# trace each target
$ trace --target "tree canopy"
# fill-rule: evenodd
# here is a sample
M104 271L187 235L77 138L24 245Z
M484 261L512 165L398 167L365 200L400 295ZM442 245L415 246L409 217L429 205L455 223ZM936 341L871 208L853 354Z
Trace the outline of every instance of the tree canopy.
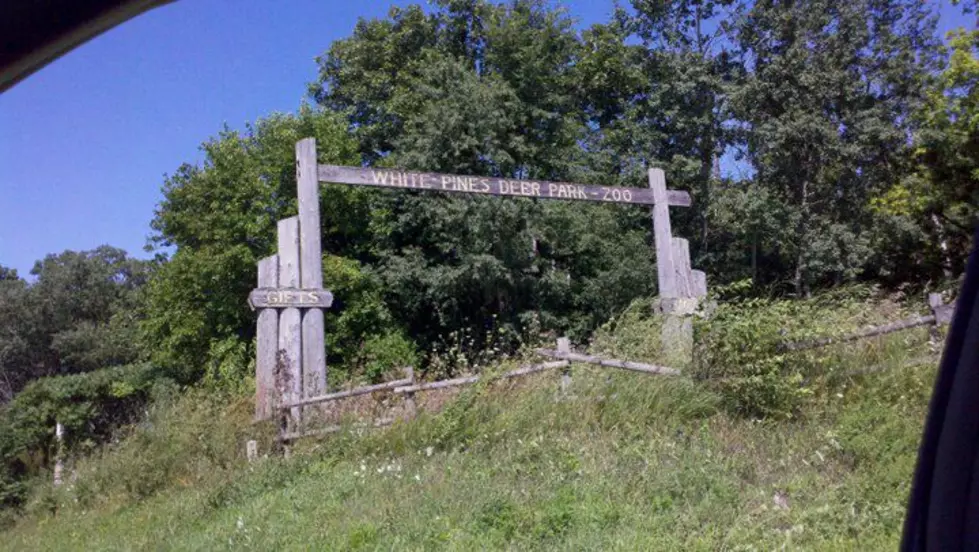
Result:
M104 367L124 364L134 360L141 354L136 337L141 288L150 275L153 263L130 259L124 251L107 245L91 251L55 253L36 263L30 274L36 278L31 284L17 276L16 271L0 268L0 338L0 398L8 400L30 380L45 376L92 371Z

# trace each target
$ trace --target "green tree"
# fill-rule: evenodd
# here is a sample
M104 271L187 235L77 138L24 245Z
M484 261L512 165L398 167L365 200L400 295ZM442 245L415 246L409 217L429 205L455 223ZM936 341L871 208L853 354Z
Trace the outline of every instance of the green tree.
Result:
M0 280L0 403L9 401L13 395L30 377L30 372L34 365L34 353L44 347L37 330L38 324L36 312L30 308L27 283L16 276L16 270L4 269L4 278Z
M908 249L915 251L909 257L917 262L905 264L905 270L948 277L963 271L977 221L977 207L979 203L979 55L979 32L960 29L949 34L950 57L934 88L930 90L925 103L914 116L920 127L915 137L914 157L918 169L874 201L873 205L892 227L904 228L910 242Z
M502 4L479 1L440 1L429 16L416 6L391 11L388 19L359 22L352 37L335 42L319 60L320 78L310 89L319 104L345 114L364 160L371 164L467 174L524 178L565 179L586 174L580 170L579 139L585 135L575 65L579 58L580 40L565 12L540 1L518 1ZM445 197L398 192L388 195L379 221L377 271L392 313L426 351L452 331L481 337L488 332L516 337L532 319L548 327L585 333L604 315L624 306L635 296L652 291L650 252L644 241L649 223L643 210L478 197ZM603 296L597 290L613 283L623 286Z
M66 251L37 262L31 272L37 281L30 284L18 278L0 279L0 396L7 400L30 380L51 375L92 371L104 367L125 364L134 360L141 354L136 337L140 292L152 268L152 263L129 258L123 250L107 246L102 246L94 250L80 252Z
M731 143L732 134L726 126L731 118L727 100L731 83L741 71L741 64L730 54L724 21L735 8L733 1L692 0L671 2L636 0L627 8L619 8L611 22L592 26L583 33L584 52L576 65L589 137L584 142L586 163L598 173L630 185L646 186L646 169L651 166L664 167L670 187L691 190L695 200L692 208L674 212L676 233L690 238L695 264L714 273L731 268L722 248L711 248L712 234L724 231L711 229L709 213L714 197L713 189L720 185L719 159ZM649 224L643 219L635 224Z
M757 181L789 208L789 221L775 241L782 244L776 264L767 268L775 274L789 274L797 294L806 294L812 285L839 281L876 273L871 254L873 222L870 201L910 172L910 138L914 129L912 114L923 104L936 67L938 44L935 35L935 18L926 4L915 0L831 2L822 0L788 2L756 1L737 23L737 41L750 72L732 99L738 117L744 124L748 160L757 172Z
M254 336L254 314L247 306L247 294L255 287L257 260L275 252L277 220L296 214L295 143L304 137L315 137L320 163L356 164L356 150L339 118L329 112L303 107L297 115L272 114L241 132L226 130L201 146L206 158L199 166L184 165L164 182L163 199L152 223L154 245L177 249L148 285L145 322L141 325L145 339L154 346L154 360L184 382L201 378L207 366L228 366L226 354L235 359L253 357L247 350ZM339 328L361 329L377 321L374 331L383 334L393 323L383 310L383 304L361 291L366 284L350 287L351 271L360 274L360 263L375 259L377 244L372 238L377 218L373 201L378 192L341 186L322 186L320 194L322 241L327 260L339 256L353 265L325 261L324 284L338 295L335 307L326 313L330 361L341 361L360 346L350 341L369 337L334 333ZM238 373L224 375L229 378L242 378L247 367L235 362ZM369 308L358 298L371 299ZM237 344L246 347L245 355Z

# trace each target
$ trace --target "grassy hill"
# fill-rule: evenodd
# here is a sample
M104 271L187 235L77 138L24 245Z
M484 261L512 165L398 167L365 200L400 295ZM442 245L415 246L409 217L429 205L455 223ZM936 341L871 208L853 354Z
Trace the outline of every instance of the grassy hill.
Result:
M58 491L39 483L26 513L0 538L0 549L417 549L448 548L686 550L803 548L853 550L893 549L897 543L937 357L924 329L845 346L781 364L804 376L790 415L760 419L740 413L727 395L732 388L690 378L669 379L576 366L571 396L558 394L557 374L544 374L518 382L482 384L445 399L442 409L382 430L348 432L299 444L287 460L273 455L250 464L244 460L244 440L258 437L265 452L271 444L271 428L250 424L250 399L197 391L156 404L144 422L97 455L76 462L77 477ZM638 359L655 357L655 317L628 315L602 330L591 348ZM875 299L871 310L866 302L820 310L823 323L840 324L893 315L894 305ZM849 373L872 364L881 369L867 373ZM493 369L512 367L511 359Z

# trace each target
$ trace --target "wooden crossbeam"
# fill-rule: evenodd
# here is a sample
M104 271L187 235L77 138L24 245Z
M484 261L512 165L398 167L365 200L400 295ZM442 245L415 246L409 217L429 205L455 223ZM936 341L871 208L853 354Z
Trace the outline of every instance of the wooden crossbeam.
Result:
M405 394L460 386L473 384L481 380L481 376L476 375L413 385L394 389L394 394ZM507 372L493 376L498 379L508 379L553 369L565 367L569 364L566 360L565 361L549 362L526 366Z
M392 169L366 168L330 165L318 165L318 177L321 182L365 186L502 196L565 200L579 200L599 202L653 205L658 201L652 189L591 185L587 184L533 180L524 180L396 170ZM665 195L667 203L674 206L690 206L692 201L688 192L670 189Z

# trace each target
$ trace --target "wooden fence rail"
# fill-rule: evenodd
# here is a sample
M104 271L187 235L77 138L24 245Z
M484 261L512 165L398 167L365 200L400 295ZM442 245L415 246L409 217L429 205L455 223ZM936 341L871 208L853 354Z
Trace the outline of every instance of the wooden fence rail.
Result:
M636 362L614 359L607 359L600 357L571 352L561 352L556 350L544 349L536 349L535 352L539 355L566 360L572 362L578 362L616 368L649 374L674 376L682 374L678 369Z
M332 425L302 432L299 431L281 434L278 439L282 442L287 442L296 440L300 438L307 437L323 436L339 432L345 429L345 426L339 425ZM383 427L391 425L395 422L395 418L382 418L369 423L359 423L349 426L353 429L371 429Z
M934 327L950 323L954 310L954 305L943 304L940 294L931 293L928 297L929 306L932 310L932 315L914 316L898 321L882 325L865 328L844 336L830 336L794 342L783 343L778 347L782 351L799 351L812 349L886 334L922 326L930 325Z
M842 343L886 334L921 326L935 324L936 318L933 314L924 316L916 316L903 320L879 326L869 327L845 336L825 337L796 342L783 343L781 348L786 351L799 351L822 347L838 343Z
M289 403L284 404L277 407L281 410L285 410L296 407L308 406L352 397L402 387L413 384L413 378L408 378L399 380L342 391Z
M395 388L394 392L398 394L440 389L473 384L479 381L483 377L478 375L469 376L434 382L426 383L405 387ZM556 361L526 366L504 373L495 376L495 379L507 379L515 377L523 376L548 370L565 367L569 364L567 361Z
M485 378L495 381L525 376L550 370L563 368L561 384L561 391L566 394L571 383L570 365L573 361L655 375L679 375L680 371L673 368L623 360L603 358L571 352L567 338L559 338L557 350L537 349L536 353L543 356L557 358L558 360L522 366L516 369L499 374L466 376L445 380L423 383L416 383L413 369L409 367L405 369L406 378L388 382L342 391L282 404L275 407L286 416L288 411L304 407L382 391L390 391L405 398L405 411L410 418L415 414L414 393L474 384ZM288 442L303 437L330 434L341 430L343 426L333 425L318 429L306 431L289 430L288 425L284 420L279 438L280 442ZM382 419L369 424L361 424L356 427L379 427L392 424L394 419Z

